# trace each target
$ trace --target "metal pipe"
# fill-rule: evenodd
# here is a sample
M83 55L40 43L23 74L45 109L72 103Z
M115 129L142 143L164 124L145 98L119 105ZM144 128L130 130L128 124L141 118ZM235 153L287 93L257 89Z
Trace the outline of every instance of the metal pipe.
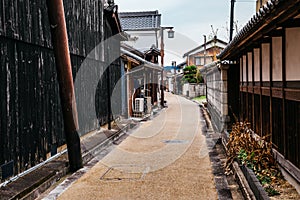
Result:
M80 139L78 133L78 121L74 88L71 63L69 51L68 42L67 32L64 14L63 0L46 0L48 11L48 16L51 28L52 44L53 44L57 75L59 86L61 104L64 123L64 128L66 139L70 169L73 172L81 168L82 168L82 157L80 143Z
M110 72L110 67L113 65L109 65L111 66L108 66L106 70L107 74L107 84L108 100L108 117L107 115L108 119L108 130L111 130L111 123L112 117L111 102L111 87Z

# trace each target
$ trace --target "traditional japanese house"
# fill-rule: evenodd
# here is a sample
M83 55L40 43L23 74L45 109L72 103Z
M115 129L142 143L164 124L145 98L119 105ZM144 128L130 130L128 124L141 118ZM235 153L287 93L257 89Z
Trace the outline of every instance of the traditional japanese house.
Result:
M209 70L206 77L211 84L209 88L211 95L208 99L209 107L212 113L221 113L221 117L213 117L213 121L220 130L230 129L230 125L234 120L234 114L240 121L247 120L251 123L253 131L260 136L265 136L270 135L269 139L272 143L275 156L279 163L284 168L299 182L300 178L300 78L300 0L270 0L260 7L257 12L219 55L221 62L207 66ZM213 81L219 81L221 87L218 89L213 85ZM218 105L216 99L221 99ZM216 124L226 124L219 126Z

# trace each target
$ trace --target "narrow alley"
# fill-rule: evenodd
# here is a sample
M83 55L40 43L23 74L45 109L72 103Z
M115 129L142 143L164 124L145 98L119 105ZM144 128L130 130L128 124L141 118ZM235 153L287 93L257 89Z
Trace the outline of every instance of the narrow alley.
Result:
M167 200L180 199L257 200L300 199L300 58L297 52L300 52L300 0L268 0L238 1L234 0L188 1L88 0L30 0L15 1L1 0L0 8L0 200L70 200L120 200Z
M199 105L191 101L179 96L166 93L168 107L157 116L151 120L143 122L141 126L135 130L118 146L114 150L101 160L84 175L77 180L58 197L58 199L218 199L207 148L205 138L202 134L200 122L203 118L200 115ZM51 197L51 192L47 198Z

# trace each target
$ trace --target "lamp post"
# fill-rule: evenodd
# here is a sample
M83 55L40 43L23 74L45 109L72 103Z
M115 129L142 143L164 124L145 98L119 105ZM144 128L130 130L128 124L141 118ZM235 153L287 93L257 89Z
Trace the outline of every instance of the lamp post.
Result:
M174 31L172 29L175 27L160 27L161 37L161 48L160 52L161 58L161 64L162 68L161 75L161 107L164 107L164 82L163 77L164 79L163 75L164 61L164 31L165 29L169 29L168 34L168 38L174 38Z

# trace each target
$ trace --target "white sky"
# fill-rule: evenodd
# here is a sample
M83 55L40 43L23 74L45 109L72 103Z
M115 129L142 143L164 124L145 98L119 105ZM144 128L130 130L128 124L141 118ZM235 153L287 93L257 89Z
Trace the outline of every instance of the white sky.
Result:
M175 38L179 36L187 38L192 41L186 42L182 42L176 46L183 46L180 51L178 51L174 54L182 54L203 43L203 35L212 35L211 25L213 25L214 30L217 31L217 37L225 41L228 41L229 35L228 31L229 27L230 5L230 0L153 0L115 0L115 4L119 5L119 12L138 11L147 11L158 10L161 15L162 13L162 26L174 26ZM235 21L237 20L238 27L241 29L255 13L256 0L236 0L235 7ZM180 61L183 60L182 55L172 59ZM166 40L166 49L169 42ZM183 45L189 42L189 46ZM172 48L170 52L174 51Z

